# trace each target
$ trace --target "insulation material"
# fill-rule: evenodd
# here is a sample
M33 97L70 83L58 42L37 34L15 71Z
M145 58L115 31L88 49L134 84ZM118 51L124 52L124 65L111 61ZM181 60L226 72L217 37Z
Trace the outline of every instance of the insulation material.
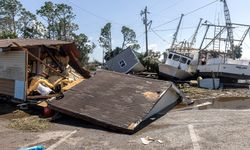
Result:
M36 90L42 95L45 96L49 95L52 91L51 89L39 83Z

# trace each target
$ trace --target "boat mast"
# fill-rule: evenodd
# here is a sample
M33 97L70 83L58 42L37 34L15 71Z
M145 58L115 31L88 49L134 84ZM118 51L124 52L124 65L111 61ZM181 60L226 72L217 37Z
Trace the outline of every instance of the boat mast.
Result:
M196 37L198 33L198 31L201 25L201 23L203 19L201 17L198 25L196 29L190 44L189 48L191 49L194 44L196 41Z
M177 37L180 27L184 14L181 14L180 20L178 24L177 29L173 36L173 40L170 48L173 49L175 43L177 39Z

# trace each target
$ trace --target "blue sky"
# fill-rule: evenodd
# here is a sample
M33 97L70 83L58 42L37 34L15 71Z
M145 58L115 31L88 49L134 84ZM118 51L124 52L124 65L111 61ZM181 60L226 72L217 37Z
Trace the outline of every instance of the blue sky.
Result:
M141 10L147 6L150 13L148 17L153 21L152 28L157 32L158 36L153 32L149 32L149 47L152 49L163 52L169 46L172 41L172 36L178 23L178 19L172 22L156 28L159 25L179 17L182 13L185 14L214 1L215 0L53 0L54 3L65 3L73 7L74 12L76 16L75 22L80 26L78 33L85 33L91 40L97 44L97 47L91 56L91 60L96 59L100 61L102 60L102 49L98 45L98 40L101 28L108 22L112 22L112 37L113 47L121 46L122 40L121 27L125 25L131 28L136 32L138 41L141 46L140 52L145 51L145 45L144 26L142 23L140 14ZM180 31L178 37L178 41L190 39L198 23L200 18L207 20L212 23L217 23L218 21L223 24L224 20L223 4L218 0L218 1L210 5L191 14L184 16ZM250 24L250 20L249 16L250 12L250 0L227 0L231 15L232 22ZM42 6L45 0L20 0L26 9L34 13ZM248 35L243 45L243 58L247 58L250 59L250 40ZM200 32L197 37L196 47L199 46L204 28L201 28ZM240 38L241 30L234 36Z

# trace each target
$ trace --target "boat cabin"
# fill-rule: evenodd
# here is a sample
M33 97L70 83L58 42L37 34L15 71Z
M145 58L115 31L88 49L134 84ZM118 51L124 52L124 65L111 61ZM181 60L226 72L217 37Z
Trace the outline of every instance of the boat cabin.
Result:
M192 58L180 53L175 52L171 51L168 51L168 52L164 54L164 64L169 65L176 68L184 70L188 69L189 66L192 60Z

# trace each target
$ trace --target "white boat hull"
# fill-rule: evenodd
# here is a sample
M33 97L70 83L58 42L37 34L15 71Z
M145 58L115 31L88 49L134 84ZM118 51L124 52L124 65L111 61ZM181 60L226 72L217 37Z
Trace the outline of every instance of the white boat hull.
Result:
M159 76L163 77L176 79L183 80L188 78L192 76L193 75L189 72L185 70L179 69L169 65L165 64L159 64Z
M199 65L198 67L198 71L201 76L210 77L214 76L217 77L239 79L250 79L250 66L245 65L229 64L208 64L206 65Z

